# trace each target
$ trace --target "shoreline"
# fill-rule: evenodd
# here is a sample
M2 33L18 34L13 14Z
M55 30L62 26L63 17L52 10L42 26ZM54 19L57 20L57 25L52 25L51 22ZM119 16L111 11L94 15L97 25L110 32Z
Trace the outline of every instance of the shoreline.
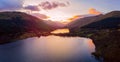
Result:
M2 45L14 42L18 40L20 40L32 37L36 37L47 36L51 34L49 33L45 32L47 33L36 33L38 34L34 33L28 33L17 35L15 35L15 34L11 36L12 35L8 35L0 36L0 41L1 39L0 45Z

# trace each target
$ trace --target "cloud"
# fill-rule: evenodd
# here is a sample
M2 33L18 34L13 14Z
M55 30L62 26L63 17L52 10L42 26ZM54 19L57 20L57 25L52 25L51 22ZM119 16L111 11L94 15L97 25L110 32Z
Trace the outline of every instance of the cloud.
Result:
M75 20L79 18L82 18L84 16L80 15L76 15L70 18L67 19L70 21L71 21Z
M25 2L25 0L0 0L0 11L9 10L7 11L12 10L10 11L18 10L22 10L20 9L25 10L37 11L44 10L50 10L60 7L65 7L69 5L70 3L66 1L66 2L50 1L45 1L41 2L37 5L31 5L23 6Z
M39 6L31 5L25 7L23 8L29 10L34 11L40 11L40 10Z
M39 4L39 5L42 9L47 10L53 9L59 7L65 7L69 5L69 2L64 2L66 3L54 1L50 2L48 1L46 1Z
M23 0L0 0L0 10L17 10L22 8L23 6Z
M35 5L29 5L24 7L24 9L30 10L33 11L40 11L41 9L48 10L54 9L58 7L65 7L69 5L71 3L67 2L63 2L65 3L61 2L51 1L52 2L48 1L44 1L44 2L39 3L41 4Z
M90 8L89 10L89 14L91 14L98 15L102 13L93 8Z

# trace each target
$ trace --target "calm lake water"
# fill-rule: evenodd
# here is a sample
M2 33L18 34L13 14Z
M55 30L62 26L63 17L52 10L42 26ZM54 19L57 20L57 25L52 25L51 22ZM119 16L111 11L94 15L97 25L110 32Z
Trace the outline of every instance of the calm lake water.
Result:
M95 51L95 47L91 39L78 37L63 37L51 35L49 36L41 36L40 38L36 37L29 38L22 40L20 40L16 42L3 45L0 45L0 62L98 62L91 53Z

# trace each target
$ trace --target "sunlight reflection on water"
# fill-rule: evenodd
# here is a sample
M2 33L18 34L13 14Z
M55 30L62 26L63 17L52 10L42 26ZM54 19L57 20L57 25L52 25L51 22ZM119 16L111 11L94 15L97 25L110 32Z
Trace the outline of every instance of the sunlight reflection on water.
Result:
M57 29L57 30L50 32L54 34L65 33L69 33L69 29L65 28L67 29Z
M26 39L25 40L21 40L18 42L16 42L4 45L0 45L0 62L97 62L97 60L91 55L92 54L90 53L95 51L95 47L91 39L78 37L65 37L55 36L51 35L53 36L45 36L47 37L42 36L39 38L35 37Z

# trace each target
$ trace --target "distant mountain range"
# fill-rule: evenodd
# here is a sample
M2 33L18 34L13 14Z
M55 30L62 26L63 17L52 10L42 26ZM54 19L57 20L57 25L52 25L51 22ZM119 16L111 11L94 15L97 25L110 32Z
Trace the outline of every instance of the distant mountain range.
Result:
M66 25L61 22L48 20L44 20L45 23L56 29L62 28Z
M80 30L81 28L85 28L98 29L103 29L112 28L110 29L115 28L120 28L120 11L113 11L104 15L101 14L101 15L87 17L81 18L76 20L72 22L65 26L67 27L71 30L74 30L72 31L76 30Z

